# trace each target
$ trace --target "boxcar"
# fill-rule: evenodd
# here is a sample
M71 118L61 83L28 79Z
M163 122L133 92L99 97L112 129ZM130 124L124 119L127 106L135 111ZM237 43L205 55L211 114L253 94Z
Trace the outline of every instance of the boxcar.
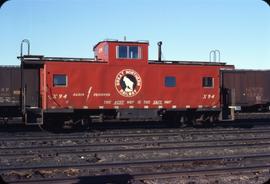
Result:
M226 70L222 72L222 87L224 107L224 113L227 114L228 112L233 110L237 112L266 112L270 110L270 87L269 83L270 75L270 70Z
M0 69L0 117L3 118L7 118L19 116L21 115L20 112L20 67L18 66L1 66Z

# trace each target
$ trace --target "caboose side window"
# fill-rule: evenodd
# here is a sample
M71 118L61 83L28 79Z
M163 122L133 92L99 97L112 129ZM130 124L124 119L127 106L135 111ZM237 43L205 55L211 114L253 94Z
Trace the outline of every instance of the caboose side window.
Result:
M175 87L176 85L176 78L172 76L166 76L164 81L165 85L165 87Z
M67 76L64 74L54 74L53 77L53 86L56 87L63 87L67 86Z
M141 57L141 50L139 46L127 46L121 45L116 47L116 57L122 59L140 59Z
M207 88L211 87L209 88L214 87L214 81L212 77L203 77L202 84L203 87L209 87Z

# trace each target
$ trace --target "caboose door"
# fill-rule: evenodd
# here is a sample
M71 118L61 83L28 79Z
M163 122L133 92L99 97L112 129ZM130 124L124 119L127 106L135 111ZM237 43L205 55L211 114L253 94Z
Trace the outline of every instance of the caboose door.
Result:
M24 83L23 87L24 93L23 103L26 108L38 108L39 106L39 69L37 68L25 68L23 72L24 78Z
M21 90L21 101L22 107L23 119L26 125L36 125L43 124L43 113L41 108L40 107L40 75L40 69L43 65L39 62L39 58L40 57L27 55L22 59L21 72L21 85L22 83Z

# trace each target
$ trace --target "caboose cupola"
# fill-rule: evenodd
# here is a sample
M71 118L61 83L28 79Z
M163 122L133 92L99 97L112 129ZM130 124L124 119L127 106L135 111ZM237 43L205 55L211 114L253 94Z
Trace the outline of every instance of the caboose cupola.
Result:
M97 61L107 62L111 64L125 64L129 63L136 64L147 64L148 62L148 49L149 43L146 41L124 41L110 40L107 40L100 42L96 45L95 45L93 49L95 54L95 57Z

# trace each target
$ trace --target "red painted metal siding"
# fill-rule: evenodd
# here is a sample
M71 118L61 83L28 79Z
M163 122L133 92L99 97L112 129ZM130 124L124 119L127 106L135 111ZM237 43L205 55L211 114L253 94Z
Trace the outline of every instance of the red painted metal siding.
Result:
M50 62L44 63L44 77L40 79L45 81L41 82L46 87L46 94L42 95L43 109L57 108L96 109L102 108L106 109L121 108L200 108L216 108L220 107L220 88L219 71L222 66L194 65L176 65L154 64L130 64L131 61L121 62L121 64L74 62ZM135 94L126 95L117 90L121 90L117 76L123 80L123 75L129 73L136 78L137 84ZM66 74L68 78L66 87L53 87L53 74ZM202 77L213 77L214 81L214 88L202 88ZM176 87L165 87L164 81L166 76L174 76L176 79ZM120 74L121 71L125 73Z
M98 44L94 49L95 57L97 61L103 61L108 62L109 60L109 46L107 42L102 42Z

